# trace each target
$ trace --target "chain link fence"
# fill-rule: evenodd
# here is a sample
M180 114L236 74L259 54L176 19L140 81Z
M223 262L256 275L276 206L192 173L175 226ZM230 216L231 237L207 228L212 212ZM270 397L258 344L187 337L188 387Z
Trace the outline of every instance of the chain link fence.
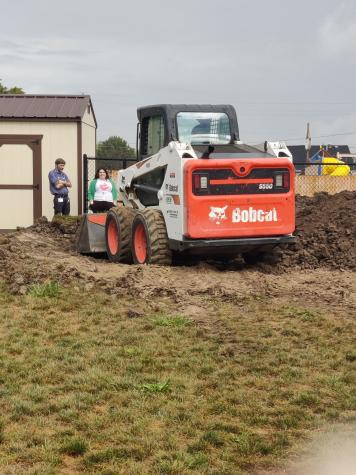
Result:
M296 166L296 172L295 189L297 194L308 196L312 196L316 193L321 192L325 192L331 194L335 194L344 191L356 191L356 163L325 163L317 162L315 163L301 163Z
M83 186L83 193L84 213L88 213L88 190L90 182L94 179L96 171L100 168L104 168L108 170L109 176L116 182L119 170L124 169L131 165L137 161L135 158L123 158L107 157L103 158L95 157L88 157L87 155L83 155L83 177L84 181Z

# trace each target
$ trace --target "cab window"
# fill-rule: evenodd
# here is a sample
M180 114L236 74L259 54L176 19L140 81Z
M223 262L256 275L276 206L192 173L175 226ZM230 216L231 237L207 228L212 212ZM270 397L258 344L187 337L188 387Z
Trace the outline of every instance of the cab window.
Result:
M164 143L164 124L163 117L159 115L144 118L142 122L141 133L141 154L143 157L150 156L156 153L163 147Z
M188 142L193 145L216 144L227 144L231 142L231 135L229 119L227 114L218 112L181 112L177 114L177 123L179 140L182 142Z
M164 167L157 168L133 180L133 185L143 185L143 189L138 186L135 191L137 196L141 203L145 206L157 206L159 203L157 193L161 188L163 184L166 172L166 166ZM145 189L144 186L147 186L153 189Z

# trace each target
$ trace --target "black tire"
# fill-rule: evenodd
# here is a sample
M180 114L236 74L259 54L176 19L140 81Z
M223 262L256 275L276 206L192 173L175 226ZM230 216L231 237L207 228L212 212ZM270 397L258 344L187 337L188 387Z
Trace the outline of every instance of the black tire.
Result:
M132 263L131 242L131 230L132 222L137 211L131 208L121 207L119 208L113 208L108 211L105 228L105 238L107 255L110 261L118 263Z
M131 246L133 260L135 264L145 264L168 265L172 265L172 253L170 249L165 222L162 214L159 210L151 209L146 209L137 213L132 223Z

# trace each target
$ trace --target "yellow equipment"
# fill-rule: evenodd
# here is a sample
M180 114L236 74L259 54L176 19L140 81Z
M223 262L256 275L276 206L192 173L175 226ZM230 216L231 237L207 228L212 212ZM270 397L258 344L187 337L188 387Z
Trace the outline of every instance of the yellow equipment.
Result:
M323 165L322 170L322 174L324 175L335 176L346 176L350 175L350 167L347 165L342 161L334 157L326 157L324 156L322 160Z

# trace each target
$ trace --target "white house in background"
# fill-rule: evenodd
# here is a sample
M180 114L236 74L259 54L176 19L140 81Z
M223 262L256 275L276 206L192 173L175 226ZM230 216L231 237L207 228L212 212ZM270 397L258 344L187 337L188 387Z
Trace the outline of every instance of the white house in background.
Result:
M19 226L31 226L39 216L53 217L53 199L49 191L48 172L53 169L56 158L63 158L66 162L65 170L72 182L73 187L70 191L71 207L71 215L83 213L83 154L95 157L97 124L90 97L86 95L0 95L0 230L12 230Z

